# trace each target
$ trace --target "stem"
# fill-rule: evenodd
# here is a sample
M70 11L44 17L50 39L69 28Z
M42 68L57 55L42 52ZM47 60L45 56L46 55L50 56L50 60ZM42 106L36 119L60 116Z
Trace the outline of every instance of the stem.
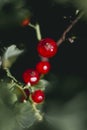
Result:
M36 27L36 31L37 39L40 41L42 38L40 28L40 26L37 22Z
M7 68L5 68L5 69L7 73L8 78L9 77L16 82L18 82L15 78L15 77L11 75L10 70Z
M39 42L42 38L40 28L40 26L37 22L36 25L34 25L30 23L29 22L29 26L35 29L37 38Z
M35 29L35 25L34 25L30 23L27 25Z
M43 61L49 61L49 59L45 57L40 56L42 62Z
M7 74L7 76L11 78L14 83L15 84L20 87L20 85L23 85L19 82L18 82L14 76L11 75L13 74L11 74L9 69L7 68L3 68L6 70Z
M39 110L36 108L36 104L34 103L32 103L33 110L35 111L35 115L39 121L42 121L43 120L43 116L41 115Z
M65 41L66 37L66 35L72 28L78 21L84 14L84 12L82 12L76 17L77 18L72 21L72 22L66 29L63 33L59 40L58 39L57 44L58 46L62 44L61 43Z

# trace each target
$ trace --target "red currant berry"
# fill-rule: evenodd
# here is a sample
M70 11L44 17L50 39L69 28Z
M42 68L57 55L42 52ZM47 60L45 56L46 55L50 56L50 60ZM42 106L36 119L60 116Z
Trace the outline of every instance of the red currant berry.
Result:
M26 70L23 74L23 78L24 82L28 84L29 83L32 85L36 84L39 80L40 79L40 75L39 75L38 71L31 69Z
M30 22L29 19L26 19L22 21L21 25L23 26L27 26L29 23Z
M37 71L42 74L46 74L50 71L50 67L51 67L49 62L45 61L40 61L42 62L39 62L36 66Z
M32 100L36 103L40 103L44 101L45 97L45 95L43 91L41 90L35 90L37 91L33 92L31 96Z
M25 88L24 91L28 100L30 93L29 89Z
M57 46L56 42L53 40L49 38L44 38L46 39L43 39L38 43L37 50L40 55L44 57L50 58L54 56L57 52L58 47Z

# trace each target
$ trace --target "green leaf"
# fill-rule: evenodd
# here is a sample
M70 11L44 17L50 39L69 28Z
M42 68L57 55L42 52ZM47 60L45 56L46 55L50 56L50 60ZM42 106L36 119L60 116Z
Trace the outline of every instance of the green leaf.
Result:
M2 57L2 67L5 68L10 68L20 54L23 53L23 50L18 49L16 46L16 44L15 46L14 44L6 48L5 49L4 53Z
M16 116L16 120L19 125L23 128L28 128L33 125L36 120L35 113L32 108L31 104L28 102L24 103L17 103L15 107L15 111L14 109Z

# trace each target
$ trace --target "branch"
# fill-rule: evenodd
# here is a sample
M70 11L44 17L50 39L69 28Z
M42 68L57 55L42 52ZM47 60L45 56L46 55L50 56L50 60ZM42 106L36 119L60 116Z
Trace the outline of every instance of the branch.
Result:
M42 38L40 28L40 26L37 22L36 25L34 25L30 23L29 22L29 26L33 28L33 30L34 28L36 32L36 36L39 42Z
M62 44L62 42L64 42L66 38L66 35L72 28L79 20L84 14L84 12L82 12L76 17L77 18L72 21L72 22L66 29L63 33L59 40L58 39L57 44L58 46Z
M35 112L35 115L38 120L38 121L42 121L43 119L43 115L41 115L40 110L39 111L36 107L36 104L34 103L32 103L32 107Z

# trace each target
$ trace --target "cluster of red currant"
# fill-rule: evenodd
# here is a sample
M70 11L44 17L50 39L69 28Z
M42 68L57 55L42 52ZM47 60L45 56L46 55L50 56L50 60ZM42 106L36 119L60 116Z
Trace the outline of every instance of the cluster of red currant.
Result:
M39 55L40 55L41 59L41 61L36 64L36 68L34 69L27 69L23 74L23 80L29 87L30 88L35 87L36 83L37 85L39 81L42 76L43 75L47 74L50 70L51 66L48 60L48 58L50 58L54 56L57 52L58 48L56 43L53 39L47 38L40 40L37 46L37 50ZM36 103L40 103L44 101L45 96L44 91L43 91L40 89L35 89L35 91L31 92L30 91L28 88L25 88L24 91L27 96L27 99L29 96L31 100ZM27 19L23 21L22 24L24 26L28 25L29 24L29 20ZM42 59L46 58L45 59L45 60Z

